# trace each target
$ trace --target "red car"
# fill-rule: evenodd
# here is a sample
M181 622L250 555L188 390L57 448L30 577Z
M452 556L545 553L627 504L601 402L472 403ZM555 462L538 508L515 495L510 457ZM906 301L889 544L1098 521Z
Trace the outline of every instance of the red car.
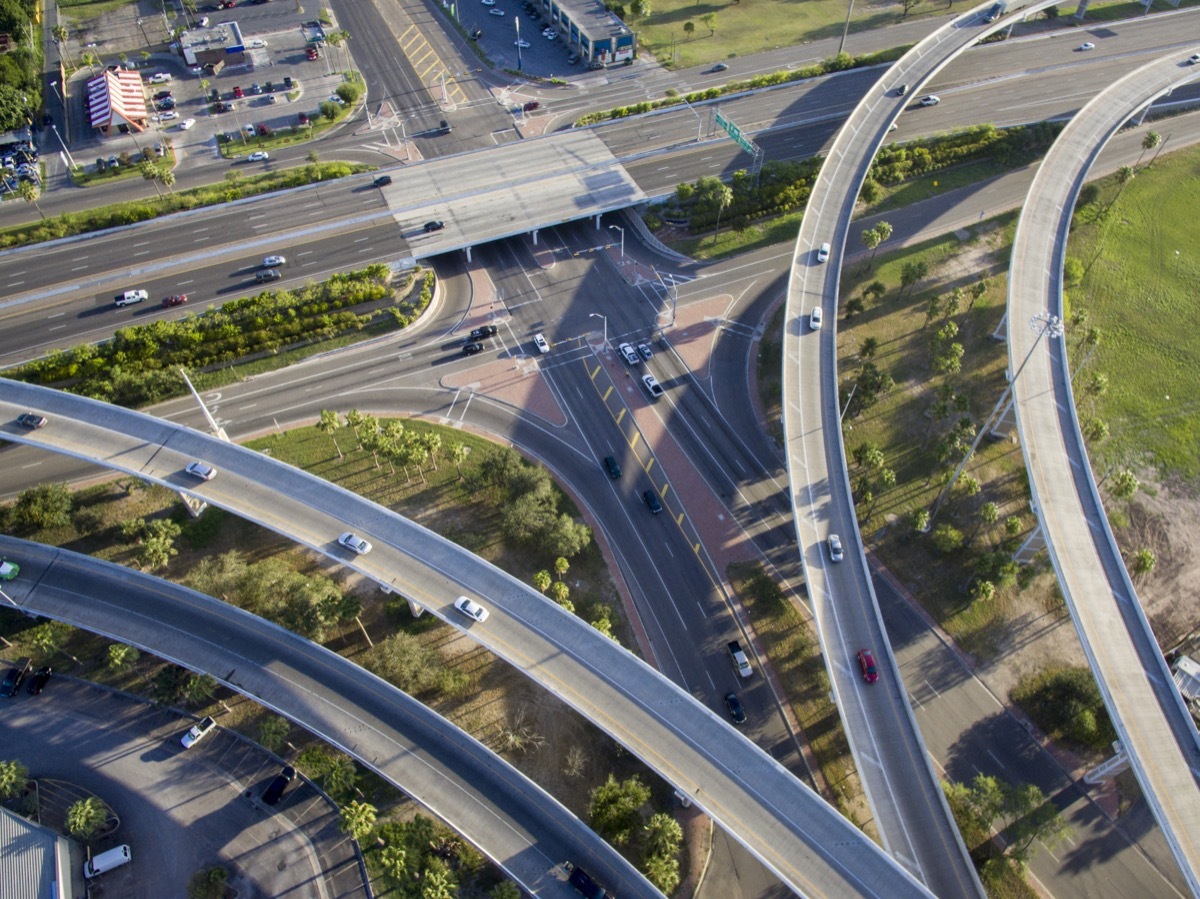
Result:
M172 295L162 299L162 306L167 308L182 305L187 303L188 299L187 295Z
M315 60L319 58L319 51L316 47L310 46L306 48L306 53L307 59L311 60Z
M301 111L298 115L299 124L304 125L309 125L309 118L307 114Z
M232 91L232 95L235 99L239 99L244 97L243 89L239 86L235 86Z
M858 653L858 660L863 674L864 680L868 683L875 683L878 679L878 673L876 663L871 650L867 649L861 649Z
M540 108L540 102L536 101L527 101L523 106L523 110L527 112L534 111Z

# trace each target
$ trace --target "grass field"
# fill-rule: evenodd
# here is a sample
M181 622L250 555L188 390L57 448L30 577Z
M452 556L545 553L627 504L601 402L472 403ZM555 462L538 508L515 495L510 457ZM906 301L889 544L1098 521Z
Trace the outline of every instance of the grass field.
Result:
M1071 314L1087 313L1087 325L1101 329L1101 344L1085 371L1104 373L1108 382L1107 392L1094 399L1096 414L1109 423L1110 437L1100 451L1100 463L1152 464L1161 479L1179 478L1193 483L1200 474L1200 305L1200 247L1195 236L1195 211L1200 208L1200 150L1192 149L1165 156L1138 173L1122 190L1114 177L1101 182L1092 202L1077 207L1068 253L1087 268L1081 286L1067 290ZM1086 377L1077 378L1077 396Z

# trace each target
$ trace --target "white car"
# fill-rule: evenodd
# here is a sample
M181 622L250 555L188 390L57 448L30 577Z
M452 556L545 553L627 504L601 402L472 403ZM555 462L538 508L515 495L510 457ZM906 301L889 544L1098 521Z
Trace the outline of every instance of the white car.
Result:
M182 746L186 749L192 746L216 728L216 723L214 719L210 717L206 717L190 729L181 739Z
M828 260L831 250L831 245L828 243L823 243L818 250L817 255L817 263L823 263Z
M188 118L178 124L178 128L182 130L190 130L196 124L196 120L193 118Z
M828 538L828 546L830 557L833 562L842 562L844 555L843 549L840 538L837 534L830 534Z
M269 44L264 40L258 39L254 39L249 41L246 46L251 49L265 49Z
M664 395L664 391L661 385L652 374L647 374L642 377L642 382L645 388L652 398L660 397Z
M820 330L821 327L823 314L820 306L816 306L811 310L809 318L809 325L811 330Z
M357 536L351 532L346 532L340 536L338 540L339 544L359 555L364 555L370 552L372 548L372 544L363 538Z
M1092 42L1088 41L1090 42L1085 42L1078 47L1078 51L1089 51L1095 48L1096 45Z
M165 73L156 73L148 77L147 81L152 84L168 83L172 81L172 75Z
M269 160L269 155L267 151L255 151L247 157L249 162L260 162Z
M482 4L486 6L492 7L496 5L496 0L481 0Z
M514 40L514 45L521 49L526 49L530 48L531 44L529 42L522 39Z
M640 357L634 348L629 343L623 343L618 346L618 351L628 365L635 365L639 363Z
M555 40L558 36L558 32L553 30L549 31L543 33L544 37L550 40Z
M186 473L203 481L211 481L217 474L217 469L200 461L193 461L187 465L185 469Z
M545 354L550 352L550 347L543 334L542 333L538 333L533 336L533 341L540 354Z
M161 122L173 120L178 118L178 113L172 110L160 113L154 116L154 120Z
M273 255L264 258L262 264L263 267L273 268L285 265L287 261L285 257L281 255Z
M925 107L931 107L940 104L940 98L935 95L928 95L920 99L919 105Z
M493 8L489 10L489 14L494 16L498 16L503 17L506 13L502 10Z
M489 615L488 611L477 603L464 596L461 596L456 599L454 604L456 608L465 615L477 622L482 623L486 621Z
M1189 57L1188 63L1192 65L1200 64L1200 53L1196 53Z
M335 94L329 97L329 102L331 102L340 105L345 105L345 101L339 96Z

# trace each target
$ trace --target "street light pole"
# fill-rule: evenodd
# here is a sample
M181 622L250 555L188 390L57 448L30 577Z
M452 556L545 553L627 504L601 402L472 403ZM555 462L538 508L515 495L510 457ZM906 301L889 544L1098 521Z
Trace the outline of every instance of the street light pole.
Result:
M1003 393L996 410L1003 409L1007 400L1023 370L1044 336L1054 338L1061 337L1065 331L1064 324L1058 317L1042 311L1031 318L1030 325L1037 333L1036 339ZM995 409L978 431L974 441L952 476L939 494L930 515L929 523L931 527L942 503L976 450L984 435L990 429L992 420L995 414Z
M516 44L518 52L518 60L517 71L523 71L521 48L520 27L520 20L519 16L514 16L514 23L516 27Z
M604 336L603 339L606 346L607 344L607 318L605 315L597 313L590 313L588 317L598 317L602 319L603 323L603 332Z
M616 225L608 225L609 229L614 229L620 231L620 259L623 261L625 257L625 231L623 227Z

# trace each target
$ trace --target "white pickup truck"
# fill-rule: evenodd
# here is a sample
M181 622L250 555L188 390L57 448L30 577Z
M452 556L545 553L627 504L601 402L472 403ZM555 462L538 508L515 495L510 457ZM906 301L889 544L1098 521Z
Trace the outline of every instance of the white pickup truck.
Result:
M753 670L744 651L737 640L728 642L727 647L736 668L740 676L744 678L749 677L753 674Z
M114 305L118 307L122 307L143 302L148 299L148 293L145 289L126 290L123 294L117 295L114 300Z

